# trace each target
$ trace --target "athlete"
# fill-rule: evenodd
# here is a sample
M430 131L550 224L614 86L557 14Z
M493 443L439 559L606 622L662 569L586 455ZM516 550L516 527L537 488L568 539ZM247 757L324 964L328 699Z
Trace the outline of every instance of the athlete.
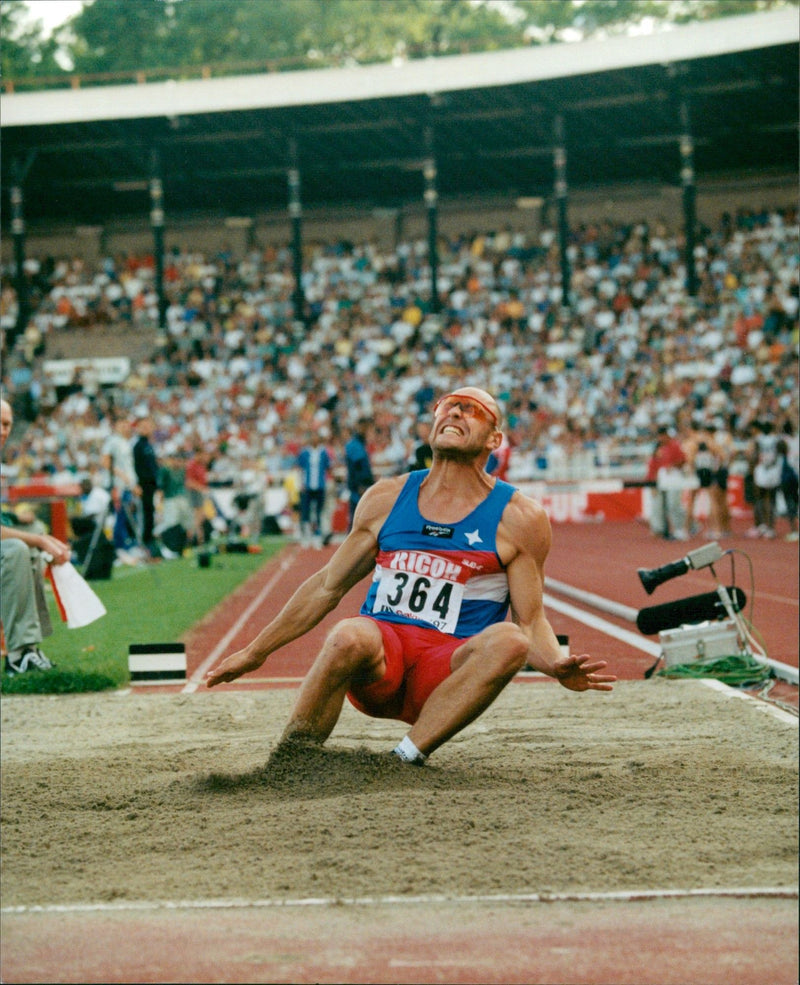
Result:
M431 468L377 481L362 497L356 510L352 530L327 564L303 583L276 617L245 648L230 655L205 677L208 688L233 680L260 667L271 653L310 630L363 578L373 572L368 594L358 616L344 619L333 628L303 682L282 739L324 743L339 718L345 697L368 716L401 720L412 727L394 751L403 761L419 763L483 712L527 663L573 690L611 691L616 676L602 673L607 663L584 655L564 655L543 610L543 566L551 544L550 523L542 507L484 470L489 454L501 444L500 410L492 396L482 389L466 386L441 398L435 406L430 440L433 453ZM505 620L510 607L513 621Z

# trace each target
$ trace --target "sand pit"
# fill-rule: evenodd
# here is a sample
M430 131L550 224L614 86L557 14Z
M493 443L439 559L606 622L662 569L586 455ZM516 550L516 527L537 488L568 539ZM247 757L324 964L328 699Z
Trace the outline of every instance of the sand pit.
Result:
M797 887L797 728L769 714L755 702L729 697L694 681L621 682L611 696L569 693L548 682L514 682L485 715L435 754L423 769L405 766L386 754L404 731L402 724L368 720L348 706L326 747L289 757L272 755L294 695L292 690L181 695L130 693L2 699L2 907L146 900L262 900L434 894L450 896L745 887Z

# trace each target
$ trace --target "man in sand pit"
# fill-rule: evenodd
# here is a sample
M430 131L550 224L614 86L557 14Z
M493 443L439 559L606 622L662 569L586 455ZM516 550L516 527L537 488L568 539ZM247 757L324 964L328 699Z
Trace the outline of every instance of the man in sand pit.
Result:
M433 453L432 468L377 481L360 499L350 534L323 568L304 582L276 617L245 648L230 655L205 678L208 688L230 681L261 666L271 653L310 630L368 573L374 575L359 616L342 620L332 629L302 685L282 739L323 743L333 731L346 697L367 716L401 720L412 727L394 751L402 760L421 764L435 750L482 713L527 663L573 690L611 691L616 676L602 673L607 663L582 655L564 656L543 609L543 566L551 545L550 523L542 507L484 471L488 456L501 443L500 411L493 397L482 389L463 386L436 403L430 440ZM510 604L513 621L505 620Z

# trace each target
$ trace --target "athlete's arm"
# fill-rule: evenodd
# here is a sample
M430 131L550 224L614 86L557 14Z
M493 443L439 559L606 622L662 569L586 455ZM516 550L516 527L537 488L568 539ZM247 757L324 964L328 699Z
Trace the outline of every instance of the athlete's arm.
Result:
M351 532L326 565L304 582L270 623L244 648L230 655L206 675L206 686L210 687L233 680L260 667L271 653L309 631L334 609L349 590L374 569L378 533L396 498L405 476L379 481L364 494L356 508Z
M615 676L599 674L606 666L606 661L596 660L585 654L564 656L544 611L544 563L551 547L552 535L549 519L540 505L516 492L505 509L497 537L498 550L507 567L512 615L529 640L527 664L555 678L565 687L580 691L588 689L611 690Z

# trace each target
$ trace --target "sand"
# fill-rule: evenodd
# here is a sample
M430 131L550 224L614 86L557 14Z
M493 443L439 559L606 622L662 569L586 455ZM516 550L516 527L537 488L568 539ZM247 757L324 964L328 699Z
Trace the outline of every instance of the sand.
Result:
M365 718L348 705L326 747L285 755L275 748L294 695L292 689L180 694L126 692L68 696L2 697L2 907L129 901L318 899L433 894L448 896L748 887L796 887L798 876L797 726L767 712L764 705L732 697L694 681L653 680L619 683L612 695L573 694L548 681L515 681L481 718L436 752L424 768L406 766L388 754L406 727Z

